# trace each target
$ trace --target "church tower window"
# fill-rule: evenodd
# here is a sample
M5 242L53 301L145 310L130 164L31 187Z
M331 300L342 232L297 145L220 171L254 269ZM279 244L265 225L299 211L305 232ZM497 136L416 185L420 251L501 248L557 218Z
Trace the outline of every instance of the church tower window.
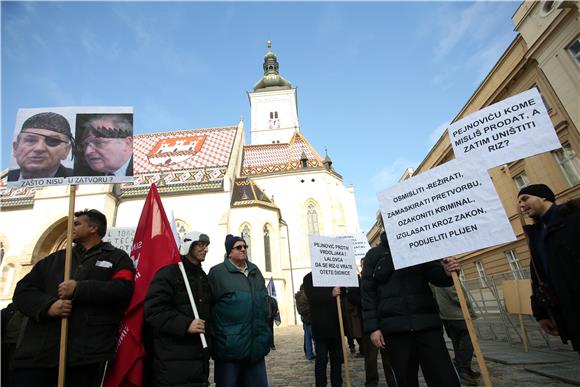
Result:
M271 257L270 236L270 231L268 225L264 225L263 231L264 243L264 250L265 266L265 270L266 272L270 272L272 271L271 262Z

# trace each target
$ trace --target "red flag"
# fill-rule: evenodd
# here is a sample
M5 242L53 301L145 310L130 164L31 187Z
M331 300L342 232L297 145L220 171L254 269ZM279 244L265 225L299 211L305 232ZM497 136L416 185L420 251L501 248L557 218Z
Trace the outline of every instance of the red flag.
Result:
M152 184L143 208L136 231L131 251L131 257L136 268L134 293L121 325L115 358L108 368L103 387L132 386L142 386L143 358L145 354L142 338L142 331L144 316L143 303L151 281L158 270L167 265L180 262L179 251L155 184Z

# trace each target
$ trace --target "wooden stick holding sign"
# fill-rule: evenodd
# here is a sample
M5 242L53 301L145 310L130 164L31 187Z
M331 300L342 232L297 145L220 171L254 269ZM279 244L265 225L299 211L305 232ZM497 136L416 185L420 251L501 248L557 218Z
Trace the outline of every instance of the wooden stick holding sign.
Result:
M341 344L344 358L345 372L346 381L347 387L351 387L350 374L348 357L348 353L345 340L345 335L341 306L340 295L337 295L336 298L338 315L341 339Z
M200 319L200 317L195 303L187 275L184 267L182 262L179 262L178 265L183 278L188 296L189 301L193 311L195 319ZM202 343L202 347L207 349L207 343L206 338L204 333L200 333L200 338Z
M453 281L460 303L462 311L474 349L476 357L482 376L485 387L492 387L489 372L480 348L477 336L467 305L466 301L458 275L456 271L452 271L451 274Z
M77 186L75 185L70 185L69 204L69 208L67 222L67 238L64 269L64 281L68 281L70 278L72 262L72 232L74 216L75 199ZM68 317L63 317L61 322L60 346L58 380L58 387L64 387L65 383L66 365L66 358L68 326Z

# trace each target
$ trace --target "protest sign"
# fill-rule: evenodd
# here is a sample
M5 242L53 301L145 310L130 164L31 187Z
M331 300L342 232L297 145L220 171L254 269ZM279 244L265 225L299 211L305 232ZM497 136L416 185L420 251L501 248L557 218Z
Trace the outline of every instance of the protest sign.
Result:
M312 263L312 269L313 285L319 287L334 287L338 286L351 287L358 287L357 271L354 256L354 252L352 242L348 239L324 236L310 235L309 238Z
M542 100L541 96L536 88L528 90L482 109L450 125L448 131L455 155L457 159L469 157L478 161L482 168L487 169L540 153L560 148L560 142Z
M131 255L131 249L136 230L136 227L112 227L108 229L103 241L111 243L114 246L125 251L129 255Z
M438 167L431 169L377 194L395 268L398 269L515 240L513 231L487 171L474 162L467 162L463 160L453 160Z
M342 234L334 236L341 239L346 239L351 241L355 258L355 262L359 265L360 260L365 257L366 254L370 248L368 241L364 233L360 233L356 234Z
M133 113L131 107L55 107L51 108L18 109L12 143L13 152L7 177L7 188L52 186L56 185L105 184L127 182L133 182Z

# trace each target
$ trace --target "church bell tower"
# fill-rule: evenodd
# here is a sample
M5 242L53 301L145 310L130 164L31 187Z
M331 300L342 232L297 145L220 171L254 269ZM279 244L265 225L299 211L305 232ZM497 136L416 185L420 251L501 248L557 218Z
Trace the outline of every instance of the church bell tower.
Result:
M277 58L271 49L271 41L268 41L268 51L264 57L264 75L254 86L252 92L248 92L251 108L251 145L279 143L288 143L291 139L295 132L299 132L299 125L297 111L297 99L296 88L279 74L279 66Z

